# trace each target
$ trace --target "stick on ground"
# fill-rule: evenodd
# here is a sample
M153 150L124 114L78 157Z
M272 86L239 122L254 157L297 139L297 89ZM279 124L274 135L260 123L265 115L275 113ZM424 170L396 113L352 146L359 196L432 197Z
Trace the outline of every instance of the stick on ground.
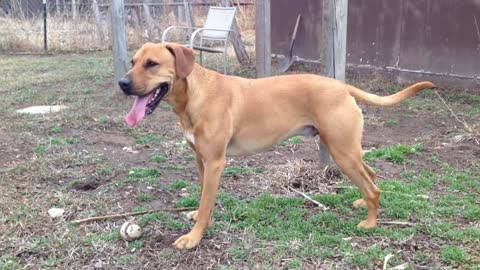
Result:
M415 223L400 221L390 221L378 220L377 223L387 225L392 225L409 226L414 226L417 224Z
M314 203L315 204L323 210L328 210L328 207L327 207L319 202L313 199L304 193L295 189L291 187L289 187L289 189L301 195L308 200Z
M77 224L94 221L109 219L113 219L123 217L130 216L134 216L152 213L155 212L180 212L198 209L195 207L185 207L183 208L163 208L147 210L143 211L126 213L109 215L93 217L83 219L75 220L70 223L75 224Z

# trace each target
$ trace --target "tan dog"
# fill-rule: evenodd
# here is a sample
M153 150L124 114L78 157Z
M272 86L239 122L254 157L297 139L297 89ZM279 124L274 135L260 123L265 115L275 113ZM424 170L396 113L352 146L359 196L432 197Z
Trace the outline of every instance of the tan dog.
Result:
M362 161L362 150L361 143L363 124L362 114L355 100L375 105L386 106L395 104L425 88L434 88L433 84L429 82L418 83L390 96L382 97L364 92L354 87L332 79L314 75L288 75L257 79L248 79L232 76L225 76L195 64L195 55L193 50L174 43L153 44L148 42L134 56L132 61L133 67L118 84L126 94L137 96L133 106L126 118L127 125L135 127L145 115L151 113L162 99L170 105L178 116L187 142L196 154L196 163L200 179L201 193L199 210L187 214L197 222L189 233L180 237L174 244L179 248L191 248L197 246L209 224L211 213L214 206L220 178L224 168L227 155L245 155L265 150L280 141L296 135L311 136L319 135L339 168L361 191L363 198L354 202L354 207L366 206L368 210L366 220L360 222L357 227L370 228L376 226L378 203L380 192L374 183L376 173Z

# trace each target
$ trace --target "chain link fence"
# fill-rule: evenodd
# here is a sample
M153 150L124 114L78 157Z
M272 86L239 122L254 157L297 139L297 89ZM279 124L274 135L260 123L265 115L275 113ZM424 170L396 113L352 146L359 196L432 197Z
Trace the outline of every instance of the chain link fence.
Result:
M110 0L2 0L0 4L0 53L35 53L44 51L44 17L46 17L46 34L49 52L74 52L104 49L108 49L112 46L110 41L111 31ZM135 48L148 41L159 42L164 29L171 25L187 25L187 15L190 9L195 26L202 26L209 7L222 5L225 1L215 0L125 0L126 29L128 48ZM232 0L229 4L238 7L236 19L246 45L254 45L255 9L254 0ZM45 10L43 1L47 2Z

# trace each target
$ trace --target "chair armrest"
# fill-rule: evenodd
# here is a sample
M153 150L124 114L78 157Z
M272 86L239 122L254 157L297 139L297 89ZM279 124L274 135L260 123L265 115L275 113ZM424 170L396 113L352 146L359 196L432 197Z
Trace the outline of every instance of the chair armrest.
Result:
M190 41L190 46L193 47L194 41L197 34L201 32L206 30L209 31L214 31L225 32L229 33L233 31L231 30L223 30L219 29L203 28L197 28L192 34Z
M163 31L162 36L162 42L166 42L167 40L167 36L169 31L177 28L180 29L189 29L193 30L198 28L193 27L183 26L171 26L167 28Z

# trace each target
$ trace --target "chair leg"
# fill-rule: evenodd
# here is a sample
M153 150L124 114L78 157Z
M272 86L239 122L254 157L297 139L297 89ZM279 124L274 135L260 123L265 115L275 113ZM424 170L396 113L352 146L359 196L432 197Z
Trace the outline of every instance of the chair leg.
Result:
M200 52L200 65L203 66L203 53L201 49ZM202 37L200 40L200 47L203 47L204 45L204 41Z
M228 39L228 35L226 41L225 39L224 52L224 73L226 76L227 72L227 67L228 63L227 58L227 53Z
M228 65L227 58L227 54L225 50L224 53L224 73L226 76L227 72L227 63Z

